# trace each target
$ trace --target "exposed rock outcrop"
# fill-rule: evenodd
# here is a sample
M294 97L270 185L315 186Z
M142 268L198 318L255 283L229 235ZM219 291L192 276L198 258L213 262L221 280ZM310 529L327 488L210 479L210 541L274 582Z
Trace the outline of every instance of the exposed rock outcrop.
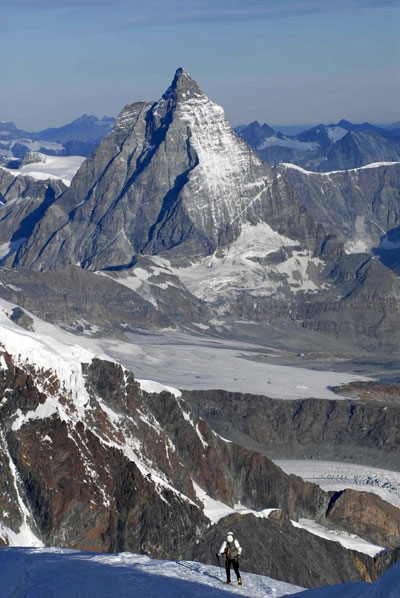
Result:
M224 437L261 451L272 458L314 458L361 463L398 470L400 461L400 404L396 398L399 391L398 385L386 385L388 391L382 396L382 383L376 383L380 390L372 396L374 384L369 383L369 398L365 399L366 385L358 383L351 386L349 394L357 393L356 400L347 399L331 400L310 399L293 401L271 399L267 397L220 391L185 391L184 396L195 412L208 421L213 428ZM346 386L333 389L347 396Z
M396 548L400 546L400 510L384 501L378 496L373 496L369 493L355 491L351 489L346 489L342 491L334 493L330 501L326 514L326 520L333 525L337 525L351 533L355 533L373 539L378 545L382 545L392 548Z
M350 252L361 251L369 251L378 246L383 235L400 225L400 163L372 165L368 167L324 173L307 172L288 165L279 165L278 169L290 183L301 201L315 220L321 223L328 233L336 235Z

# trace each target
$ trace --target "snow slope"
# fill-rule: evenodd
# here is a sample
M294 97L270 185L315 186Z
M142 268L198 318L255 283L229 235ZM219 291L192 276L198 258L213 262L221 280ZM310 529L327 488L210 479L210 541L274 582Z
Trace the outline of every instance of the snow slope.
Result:
M141 597L152 598L224 598L232 594L250 598L276 598L294 595L306 598L398 598L400 594L400 562L387 570L378 580L371 584L365 582L347 583L320 589L304 591L299 587L258 575L242 572L243 589L225 585L223 572L217 567L186 561L156 561L145 556L126 553L108 555L61 549L41 548L0 548L0 585L2 598L53 598L116 598Z
M145 556L126 553L110 555L59 549L0 548L0 585L2 598L21 597L48 598L57 596L57 598L113 598L117 597L155 598L159 597L182 598L223 598L232 593L238 593L244 597L280 597L302 591L299 587L254 574L243 574L243 588L240 590L222 583L221 570L217 567L186 561L156 561Z

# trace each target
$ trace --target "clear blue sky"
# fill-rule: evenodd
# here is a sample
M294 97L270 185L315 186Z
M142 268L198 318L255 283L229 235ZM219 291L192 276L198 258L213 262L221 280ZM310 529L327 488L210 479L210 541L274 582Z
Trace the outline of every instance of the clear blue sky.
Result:
M0 121L13 121L18 127L36 131L46 127L63 125L84 113L116 117L125 104L143 100L157 100L169 85L177 68L185 68L210 98L223 106L232 126L256 120L273 125L287 123L313 124L336 122L342 117L354 122L393 122L400 119L400 0L0 0L0 44L1 66Z

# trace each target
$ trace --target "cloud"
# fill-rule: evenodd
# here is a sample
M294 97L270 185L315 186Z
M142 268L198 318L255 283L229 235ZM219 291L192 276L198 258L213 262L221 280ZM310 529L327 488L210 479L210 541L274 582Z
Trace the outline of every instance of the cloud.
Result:
M399 0L323 0L284 0L232 0L228 3L224 0L153 0L115 0L110 4L109 0L86 0L82 6L82 0L57 1L51 0L0 0L0 8L10 10L45 11L54 13L65 12L69 13L99 11L123 15L139 25L147 25L164 22L229 21L257 19L274 19L313 13L345 12L370 9L383 10L390 8L399 8Z
M116 0L112 8L124 16L123 27L145 27L165 24L220 23L270 20L279 20L296 17L318 15L341 14L345 18L346 14L370 11L376 11L381 13L389 9L400 9L398 0L323 0L284 0L232 0L228 3L224 0L171 0L167 3L163 0L151 0L130 4L128 9L125 0ZM102 4L102 0L89 0L93 5Z
M109 33L149 29L153 27L166 27L173 26L183 28L194 25L206 29L208 25L233 24L279 21L296 18L310 19L332 15L340 16L346 19L346 15L353 17L365 12L384 14L388 10L388 18L394 19L392 11L400 8L397 0L284 0L216 0L112 0L83 0L41 0L0 0L0 15L11 16L5 35L15 31L24 31L28 22L30 32L38 31L67 31L76 36L98 33L102 35Z

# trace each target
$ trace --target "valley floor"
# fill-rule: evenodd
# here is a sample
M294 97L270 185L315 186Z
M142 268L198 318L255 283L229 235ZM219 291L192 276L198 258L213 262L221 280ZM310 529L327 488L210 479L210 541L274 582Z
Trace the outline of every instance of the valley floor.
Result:
M105 353L131 370L137 378L155 380L166 385L180 389L197 390L220 389L236 392L259 394L278 399L294 399L309 398L340 399L328 388L356 380L366 380L366 377L353 374L279 364L280 356L276 350L234 340L224 340L203 335L196 336L175 331L167 331L158 333L130 334L130 343L101 339L100 344Z

